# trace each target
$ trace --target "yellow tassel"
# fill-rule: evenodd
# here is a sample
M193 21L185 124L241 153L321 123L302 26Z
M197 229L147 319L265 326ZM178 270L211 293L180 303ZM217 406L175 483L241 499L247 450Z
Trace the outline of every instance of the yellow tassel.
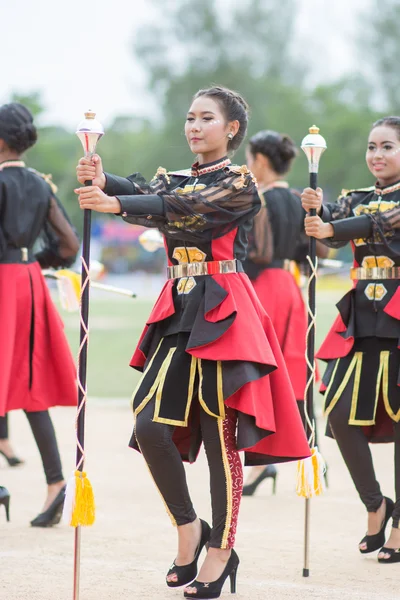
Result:
M311 457L298 461L297 470L297 482L296 491L297 495L306 498L322 495L325 490L324 471L325 473L325 464L321 454L319 452L317 446L311 449Z
M81 278L80 274L74 272L68 269L61 269L56 272L58 277L65 277L71 284L77 299L80 300L81 286Z
M95 520L95 507L94 496L92 486L85 472L75 471L75 496L71 518L70 525L74 527L83 526L89 526L93 524Z

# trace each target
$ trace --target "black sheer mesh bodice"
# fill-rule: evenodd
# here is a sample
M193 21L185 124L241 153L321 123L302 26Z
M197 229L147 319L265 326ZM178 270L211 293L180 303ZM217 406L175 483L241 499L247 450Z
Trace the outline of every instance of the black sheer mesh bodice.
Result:
M149 227L157 227L164 235L191 242L206 242L223 236L252 219L259 210L261 204L257 192L256 184L251 173L242 167L229 166L214 172L208 173L195 177L190 170L168 174L160 174L148 184L137 174L125 179L107 175L106 193L117 196L121 204L121 213L125 221ZM157 194L157 200L162 200L162 211L157 213L151 210L152 202ZM146 199L140 198L143 194L147 195L149 211L146 215Z
M50 187L40 175L28 169L20 167L7 167L0 171L0 263L7 252L14 249L40 247L36 257L42 267L53 267L70 266L74 261L79 248L79 240L61 204L55 196Z

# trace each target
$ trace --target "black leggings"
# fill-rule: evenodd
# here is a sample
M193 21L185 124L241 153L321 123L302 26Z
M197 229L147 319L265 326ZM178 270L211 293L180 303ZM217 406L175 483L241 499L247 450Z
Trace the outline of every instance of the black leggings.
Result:
M329 423L347 467L360 497L368 512L376 512L382 503L383 497L379 484L376 478L369 443L362 427L348 424L351 400L351 394L343 394L329 416ZM395 481L396 501L393 516L393 527L399 528L400 512L400 423L393 422L395 442Z
M234 544L240 502L243 484L242 464L236 446L236 411L226 408L226 419L218 419L208 414L200 407L200 421L202 436L210 472L210 485L213 521L213 526L209 546L219 548L232 548ZM182 525L192 522L197 518L188 490L185 471L180 454L172 439L175 427L167 424L152 421L155 408L153 399L136 415L135 430L135 437L152 476L162 497L168 513L174 525Z
M60 482L64 479L62 471L61 461L55 433L54 427L48 411L29 412L25 411L28 420L38 448L40 453L46 478L46 481L48 485ZM0 439L8 439L8 416L0 417Z

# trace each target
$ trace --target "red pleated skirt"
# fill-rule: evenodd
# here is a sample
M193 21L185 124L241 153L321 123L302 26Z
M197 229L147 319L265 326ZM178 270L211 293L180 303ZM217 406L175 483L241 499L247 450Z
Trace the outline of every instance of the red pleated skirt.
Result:
M306 307L300 290L292 274L284 269L272 269L266 269L252 282L258 298L272 321L283 355L295 395L297 400L304 400L304 396L306 381L306 364L305 360L307 321Z
M38 262L30 264L0 264L0 330L1 334L0 353L0 415L2 416L11 410L22 409L33 412L45 410L53 406L72 406L77 404L76 370L71 352L63 330L63 323L52 301Z

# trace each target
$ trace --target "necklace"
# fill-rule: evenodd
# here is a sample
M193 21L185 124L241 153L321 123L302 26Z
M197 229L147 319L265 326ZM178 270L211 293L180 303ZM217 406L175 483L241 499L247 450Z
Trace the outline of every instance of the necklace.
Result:
M259 186L259 190L258 188L259 193L263 193L267 191L276 187L281 188L288 188L289 186L288 182L281 180L276 180L264 186Z
M19 160L11 160L0 163L0 170L3 170L4 168L11 167L25 167L25 163L23 161Z

